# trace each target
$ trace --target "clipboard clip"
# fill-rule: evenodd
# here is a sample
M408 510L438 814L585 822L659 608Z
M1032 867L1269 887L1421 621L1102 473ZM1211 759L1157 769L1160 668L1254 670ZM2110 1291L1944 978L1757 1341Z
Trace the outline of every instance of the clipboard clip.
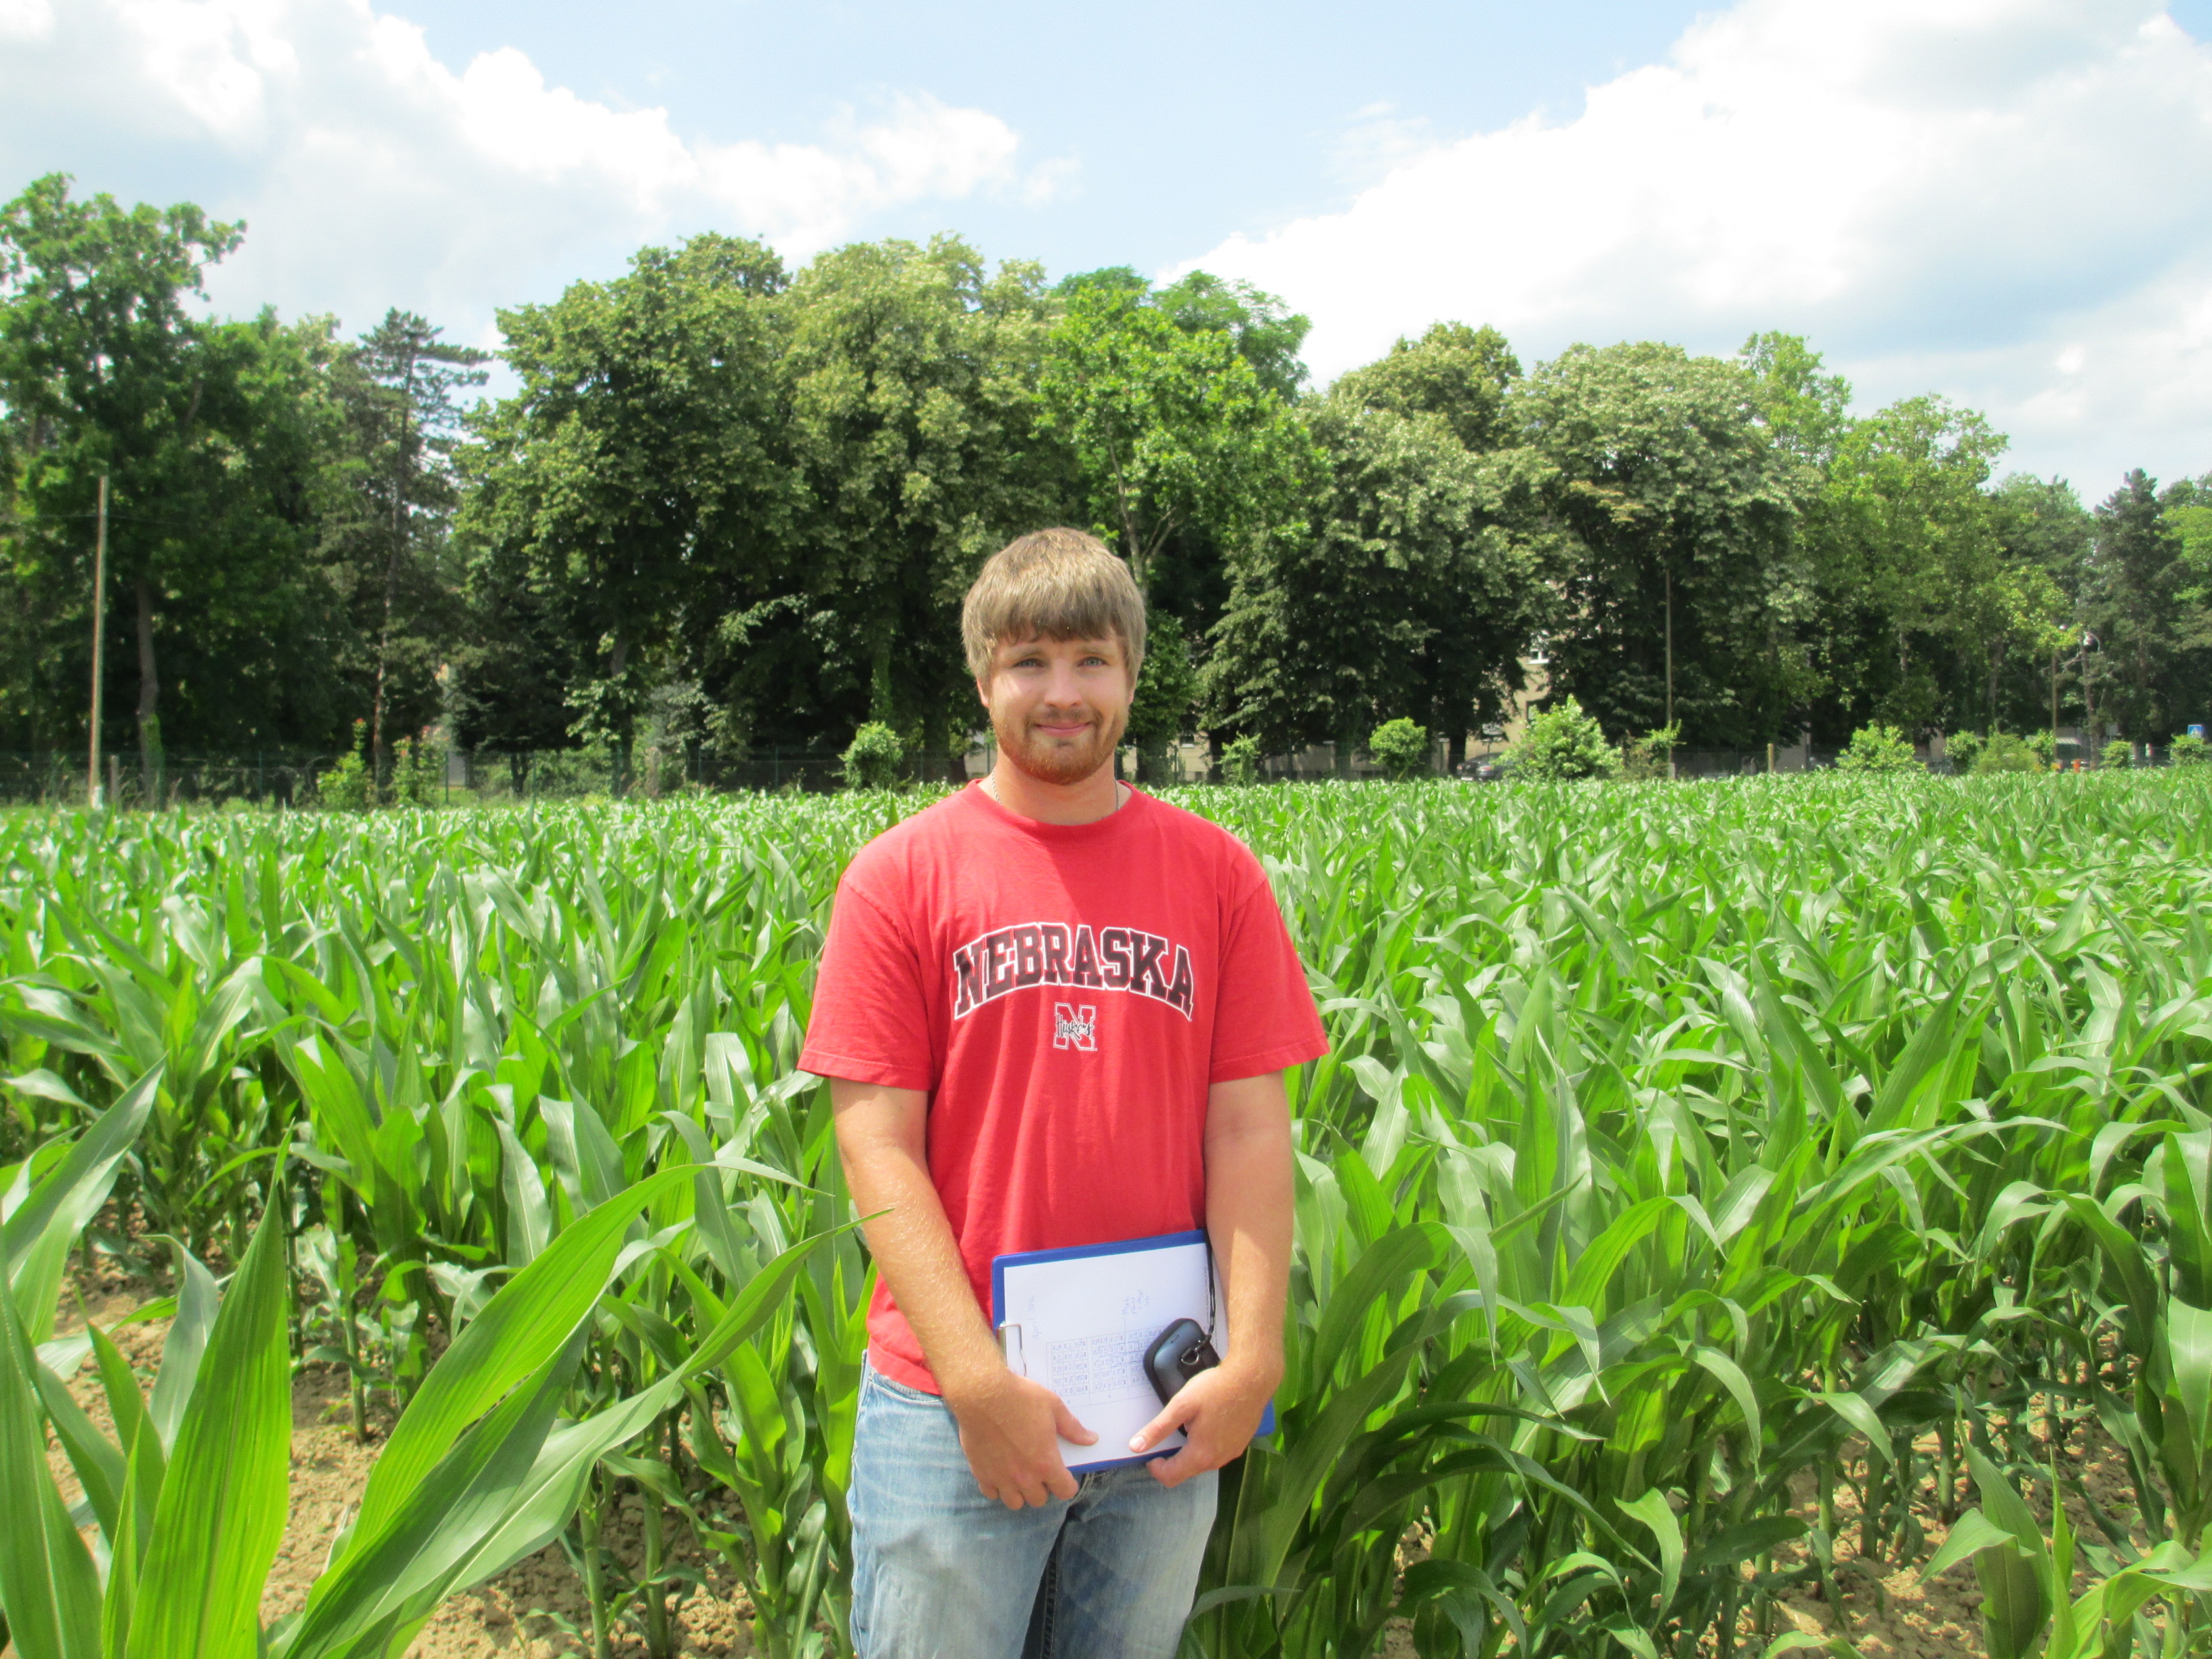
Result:
M1024 1376L1027 1376L1026 1354L1021 1326L1018 1322L1010 1322L997 1327L995 1330L1002 1357L1010 1367Z

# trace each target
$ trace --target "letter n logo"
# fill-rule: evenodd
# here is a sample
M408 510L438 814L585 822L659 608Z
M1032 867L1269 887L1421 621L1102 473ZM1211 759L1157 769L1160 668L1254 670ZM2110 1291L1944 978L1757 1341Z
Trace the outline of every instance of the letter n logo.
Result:
M1096 1051L1096 1008L1092 1006L1077 1006L1056 1001L1054 1006L1054 1029L1053 1047L1056 1049L1073 1048L1086 1051Z

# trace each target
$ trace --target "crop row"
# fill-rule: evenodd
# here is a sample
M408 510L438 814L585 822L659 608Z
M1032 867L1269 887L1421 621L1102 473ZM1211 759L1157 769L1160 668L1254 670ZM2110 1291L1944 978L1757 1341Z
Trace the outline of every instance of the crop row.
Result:
M1188 1647L1210 1656L1366 1655L1401 1616L1423 1656L1765 1650L1786 1592L1834 1582L1845 1517L1871 1563L1924 1563L1930 1516L1983 1575L1992 1654L2199 1650L2212 1641L2212 1578L2195 1565L2212 1515L2212 790L2186 775L2112 775L2068 780L1755 779L1700 787L1194 790L1178 798L1241 833L1267 860L1333 1036L1333 1054L1297 1077L1298 1231L1281 1432L1231 1471ZM9 1081L0 1231L12 1295L0 1385L0 1490L11 1518L0 1582L21 1655L252 1653L260 1579L283 1524L281 1387L295 1362L344 1366L359 1429L397 1414L360 1512L299 1619L258 1638L280 1656L399 1653L439 1599L559 1537L584 1574L600 1650L623 1620L669 1652L678 1528L744 1581L763 1653L846 1652L847 1478L869 1271L835 1160L824 1091L793 1069L828 902L844 859L906 805L851 797L351 818L17 817L0 824L0 1023ZM147 1402L103 1337L53 1335L69 1251L173 1274L164 1365ZM2100 1509L2062 1449L2093 1431L2116 1445L2133 1479L2132 1510ZM645 1560L624 1568L601 1541L621 1498L643 1496ZM66 1378L90 1364L109 1397L115 1440L71 1417ZM50 1426L86 1491L72 1517L44 1473Z

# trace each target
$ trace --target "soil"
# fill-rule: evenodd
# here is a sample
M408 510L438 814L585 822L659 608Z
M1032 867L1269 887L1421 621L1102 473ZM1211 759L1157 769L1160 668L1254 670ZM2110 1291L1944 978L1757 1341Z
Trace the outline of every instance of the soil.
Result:
M1789 1628L1846 1638L1866 1659L1943 1659L1984 1654L1978 1610L1982 1597L1970 1563L1923 1583L1917 1571L1948 1537L1933 1483L1924 1481L1913 1507L1923 1538L1909 1564L1863 1557L1853 1492L1838 1483L1834 1574L1840 1601L1831 1606L1813 1586L1784 1598L1768 1638ZM310 1364L295 1377L289 1520L260 1611L264 1623L299 1607L325 1561L334 1534L359 1500L390 1418L373 1404L367 1444L354 1434L344 1374L334 1367ZM442 1606L409 1650L410 1659L546 1659L590 1653L587 1605L579 1574L557 1544ZM751 1654L749 1601L719 1559L703 1559L683 1528L672 1528L671 1553L702 1582L676 1612L680 1654L710 1659ZM112 1327L147 1298L144 1285L110 1272L93 1281L80 1278L65 1296L58 1335L80 1328L79 1296L94 1323L108 1331L144 1382L157 1367L167 1321ZM2059 1455L2110 1516L2133 1516L2132 1487L2124 1458L2094 1425L2072 1429ZM639 1512L634 1504L609 1526L608 1544L617 1560L633 1568L642 1558ZM112 1425L92 1365L88 1364L71 1383L71 1392L104 1432ZM1385 1630L1385 1659L1413 1659L1410 1624L1397 1619ZM49 1461L69 1502L81 1494L64 1455L54 1448ZM617 1654L643 1656L642 1632L626 1624L614 1636ZM1818 1499L1808 1475L1797 1491L1796 1514L1816 1521ZM1735 1650L1756 1655L1766 1645L1747 1618ZM2078 1538L2100 1535L2071 1495L2069 1513ZM2037 1487L2028 1496L2040 1519L2049 1520L2048 1492ZM1975 1496L1962 1477L1954 1510L1972 1506ZM1407 1560L1419 1559L1419 1540L1409 1535Z

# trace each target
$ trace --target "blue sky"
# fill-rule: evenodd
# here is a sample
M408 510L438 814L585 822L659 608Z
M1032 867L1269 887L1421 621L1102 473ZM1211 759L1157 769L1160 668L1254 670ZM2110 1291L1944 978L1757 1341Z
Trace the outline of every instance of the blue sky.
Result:
M2094 500L2136 464L2165 477L2212 469L2212 5L2210 0L1745 0L1703 9L1668 3L1125 6L1119 9L635 0L623 7L457 0L0 0L0 188L57 168L127 199L191 199L250 223L247 243L210 283L222 309L333 313L358 330L393 303L425 312L460 337L495 344L495 309L618 271L634 248L709 228L765 236L795 264L843 240L958 230L994 258L1037 258L1055 273L1122 262L1164 276L1202 265L1279 292L1316 321L1308 356L1321 382L1443 317L1498 324L1531 364L1576 341L1655 337L1723 354L1765 327L1807 334L1857 385L1861 408L1926 391L1984 410L2014 438L2013 465L2069 477Z
M524 45L549 78L623 108L665 104L679 126L723 137L812 141L847 108L865 111L900 93L926 90L947 104L988 109L1009 122L1036 155L1074 162L1067 186L1045 204L972 201L950 217L936 203L903 205L870 226L870 233L924 236L953 221L990 253L1040 258L1056 271L1113 264L1164 267L1239 230L1256 234L1295 216L1341 206L1376 173L1392 145L1501 125L1540 108L1571 114L1587 87L1661 56L1698 9L1646 0L1567 0L1567 3L1133 5L1112 9L988 3L907 6L638 0L619 9L472 0L413 12L438 55L457 63L505 45Z

